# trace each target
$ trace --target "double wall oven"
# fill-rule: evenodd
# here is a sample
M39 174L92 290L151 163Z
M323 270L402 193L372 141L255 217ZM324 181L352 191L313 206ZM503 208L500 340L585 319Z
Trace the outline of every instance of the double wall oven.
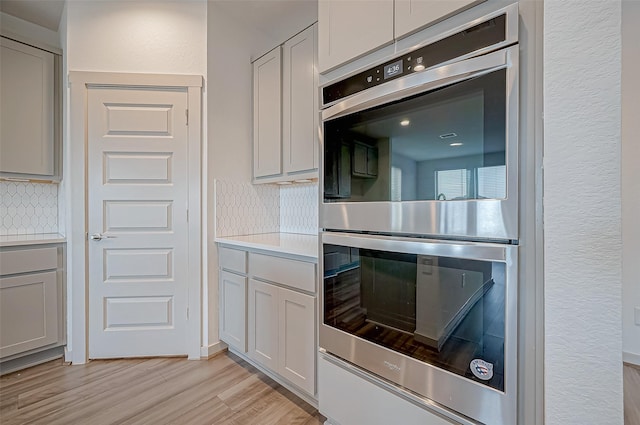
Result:
M516 3L480 18L372 67L322 86L322 139L321 221L322 271L320 346L327 354L349 362L434 405L473 423L516 424L517 380L518 174L518 11Z

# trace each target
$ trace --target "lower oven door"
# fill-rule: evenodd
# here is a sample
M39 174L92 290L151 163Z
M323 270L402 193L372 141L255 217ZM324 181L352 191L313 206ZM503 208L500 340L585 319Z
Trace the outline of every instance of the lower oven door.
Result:
M328 352L475 421L488 424L516 424L517 354L517 246L504 244L440 241L411 238L325 232L322 236L322 322L320 328L320 346Z

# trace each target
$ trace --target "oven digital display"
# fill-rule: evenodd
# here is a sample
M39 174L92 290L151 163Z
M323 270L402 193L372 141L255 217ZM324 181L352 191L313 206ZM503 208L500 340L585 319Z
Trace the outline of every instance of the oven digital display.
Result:
M403 71L402 60L399 60L395 62L384 66L384 79L386 79L402 74Z

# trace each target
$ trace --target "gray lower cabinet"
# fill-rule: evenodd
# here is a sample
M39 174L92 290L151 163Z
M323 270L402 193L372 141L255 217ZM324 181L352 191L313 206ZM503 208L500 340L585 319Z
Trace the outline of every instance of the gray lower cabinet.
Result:
M223 341L255 363L276 374L309 396L316 397L316 318L317 314L316 279L316 264L311 262L220 246L219 251L220 279L220 336Z
M246 271L247 252L242 250L219 247L219 271L220 324L220 339L244 354L247 350L247 282Z
M62 277L61 268L62 248L57 246L48 247L3 249L0 253L0 360L5 360L36 351L64 344L64 319Z

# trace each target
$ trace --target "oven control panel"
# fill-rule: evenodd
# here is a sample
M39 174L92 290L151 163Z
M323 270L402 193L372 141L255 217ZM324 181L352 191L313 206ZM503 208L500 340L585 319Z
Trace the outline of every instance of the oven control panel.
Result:
M420 48L401 56L332 84L326 86L322 89L323 105L327 105L354 94L412 73L421 71L470 53L506 41L506 15L500 15L484 22Z

